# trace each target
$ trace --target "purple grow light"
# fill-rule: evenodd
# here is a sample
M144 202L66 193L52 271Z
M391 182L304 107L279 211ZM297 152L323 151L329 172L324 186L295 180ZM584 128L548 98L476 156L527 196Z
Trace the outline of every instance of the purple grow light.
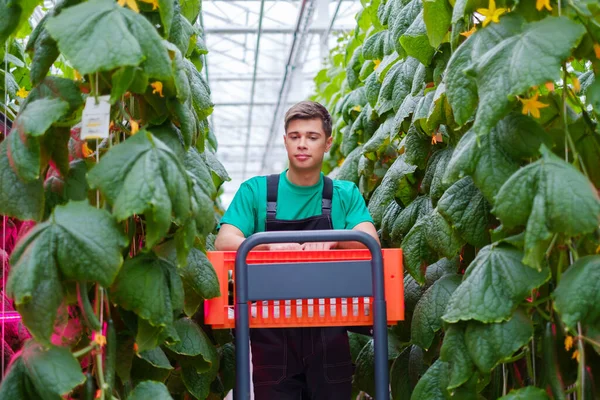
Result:
M17 322L21 320L21 317L19 313L15 311L6 311L4 312L0 312L0 323L9 322Z

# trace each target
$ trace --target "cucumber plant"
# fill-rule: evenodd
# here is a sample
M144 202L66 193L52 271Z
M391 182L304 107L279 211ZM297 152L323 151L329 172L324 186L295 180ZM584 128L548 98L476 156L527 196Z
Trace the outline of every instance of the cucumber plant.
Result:
M597 398L600 374L597 271L600 267L600 172L600 128L600 9L596 1L508 0L364 0L353 32L341 38L329 56L327 66L317 74L315 98L333 111L334 142L324 169L333 176L357 183L367 202L384 246L401 247L404 253L406 320L390 329L391 388L393 399L518 399L563 399L574 391L579 399ZM360 337L351 339L357 366L354 382L356 390L373 394L372 342Z
M216 158L217 141L207 119L214 109L203 70L207 52L200 23L201 1L193 0L114 1L110 0L62 0L49 10L36 27L29 29L28 21L39 1L1 0L0 5L0 31L3 114L13 121L10 132L3 128L0 145L0 213L3 217L3 258L10 253L10 272L5 293L11 298L32 338L26 340L21 351L15 354L0 387L0 399L60 398L141 399L223 398L232 387L230 336L203 326L203 300L220 295L216 274L206 256L221 210L218 198L221 184L230 178ZM110 97L109 137L98 140L82 140L82 115L86 102L97 102L102 95Z

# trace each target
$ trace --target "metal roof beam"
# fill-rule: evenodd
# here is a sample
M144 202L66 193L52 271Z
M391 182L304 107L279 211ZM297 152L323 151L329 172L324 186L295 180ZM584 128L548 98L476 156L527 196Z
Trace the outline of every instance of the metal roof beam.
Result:
M209 34L228 35L257 34L257 28L247 27L226 26L222 27L205 28L205 33ZM296 32L294 28L286 27L274 27L270 28L262 28L262 34L295 34ZM321 27L308 29L306 33L309 34L322 34L327 33L328 29ZM349 26L342 26L332 29L331 32L348 32L355 28L354 26L347 25Z
M248 161L249 150L248 146L250 141L250 132L252 124L252 116L254 105L254 99L256 87L256 80L258 69L258 63L260 51L260 41L263 30L262 26L264 13L265 0L261 0L259 20L258 23L258 29L256 41L254 62L253 77L250 96L250 101L248 117L247 130L246 147L244 153L244 172L243 176L245 179L247 159Z

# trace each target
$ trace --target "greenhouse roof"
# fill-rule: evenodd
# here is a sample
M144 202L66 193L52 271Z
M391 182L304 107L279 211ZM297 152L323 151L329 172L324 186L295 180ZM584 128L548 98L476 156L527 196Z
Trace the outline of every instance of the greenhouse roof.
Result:
M283 133L282 116L292 103L305 99L313 93L313 78L322 67L322 61L334 45L340 33L350 31L355 25L354 17L361 7L358 0L244 0L229 1L221 0L204 0L203 5L203 19L206 44L209 50L207 74L215 108L211 122L219 143L218 156L233 179L224 185L223 204L228 205L239 186L243 181L253 176L279 172L286 167L287 160L281 137Z

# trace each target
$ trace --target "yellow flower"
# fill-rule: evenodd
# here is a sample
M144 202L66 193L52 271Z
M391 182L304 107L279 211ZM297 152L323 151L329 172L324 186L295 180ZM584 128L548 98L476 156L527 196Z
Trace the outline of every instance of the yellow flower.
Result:
M507 9L503 8L496 8L495 0L489 0L489 8L485 9L481 8L477 10L477 14L478 13L485 17L485 19L483 22L483 27L487 26L490 22L499 23L499 17L503 14L507 12Z
M574 341L572 336L567 335L564 340L565 350L568 351L572 348Z
M536 0L536 8L539 12L540 11L544 8L545 8L549 11L552 11L552 8L550 4L550 0Z
M578 78L577 77L573 77L575 78L572 78L572 82L573 88L576 94L577 93L579 92L581 88L580 87L580 82Z
M152 9L153 10L155 10L159 8L158 0L139 0L145 3L151 4L153 6Z
M101 334L95 334L94 338L94 342L100 347L102 347L106 345L106 337Z
M474 33L476 32L476 28L474 25L469 31L463 32L459 34L461 35L468 38L469 37Z
M362 109L360 105L357 105L353 107L352 110L359 112L361 112Z
M374 62L374 65L375 63L374 70L377 70L380 64L381 64L381 60L377 59L372 61Z
M597 43L593 45L594 51L595 51L595 55L597 59L600 59L600 44L597 44Z
M126 5L132 10L136 12L137 13L139 13L139 8L135 0L118 0L118 4L123 7Z
M595 253L598 254L600 254L600 244L596 249Z
M577 360L577 362L580 362L580 354L578 350L575 350L573 353L571 358Z
M82 75L76 70L73 70L74 79L77 81L82 81L83 79Z
M539 95L537 92L532 98L528 99L524 99L518 98L523 103L523 107L522 112L525 116L530 114L535 118L540 118L540 109L550 106L537 100Z
M158 81L151 83L151 87L154 89L152 93L153 94L159 93L160 97L164 97L162 92L163 88L163 86L162 82Z
M545 84L546 89L551 92L554 92L555 88L554 83L551 81L547 82Z
M85 158L86 158L90 157L93 153L93 151L88 147L87 142L84 142L82 146L82 153Z
M26 98L28 96L29 92L23 87L22 87L17 91L16 95L21 98Z
M139 123L136 121L132 119L130 119L131 129L131 133L132 135L136 134L139 130Z

